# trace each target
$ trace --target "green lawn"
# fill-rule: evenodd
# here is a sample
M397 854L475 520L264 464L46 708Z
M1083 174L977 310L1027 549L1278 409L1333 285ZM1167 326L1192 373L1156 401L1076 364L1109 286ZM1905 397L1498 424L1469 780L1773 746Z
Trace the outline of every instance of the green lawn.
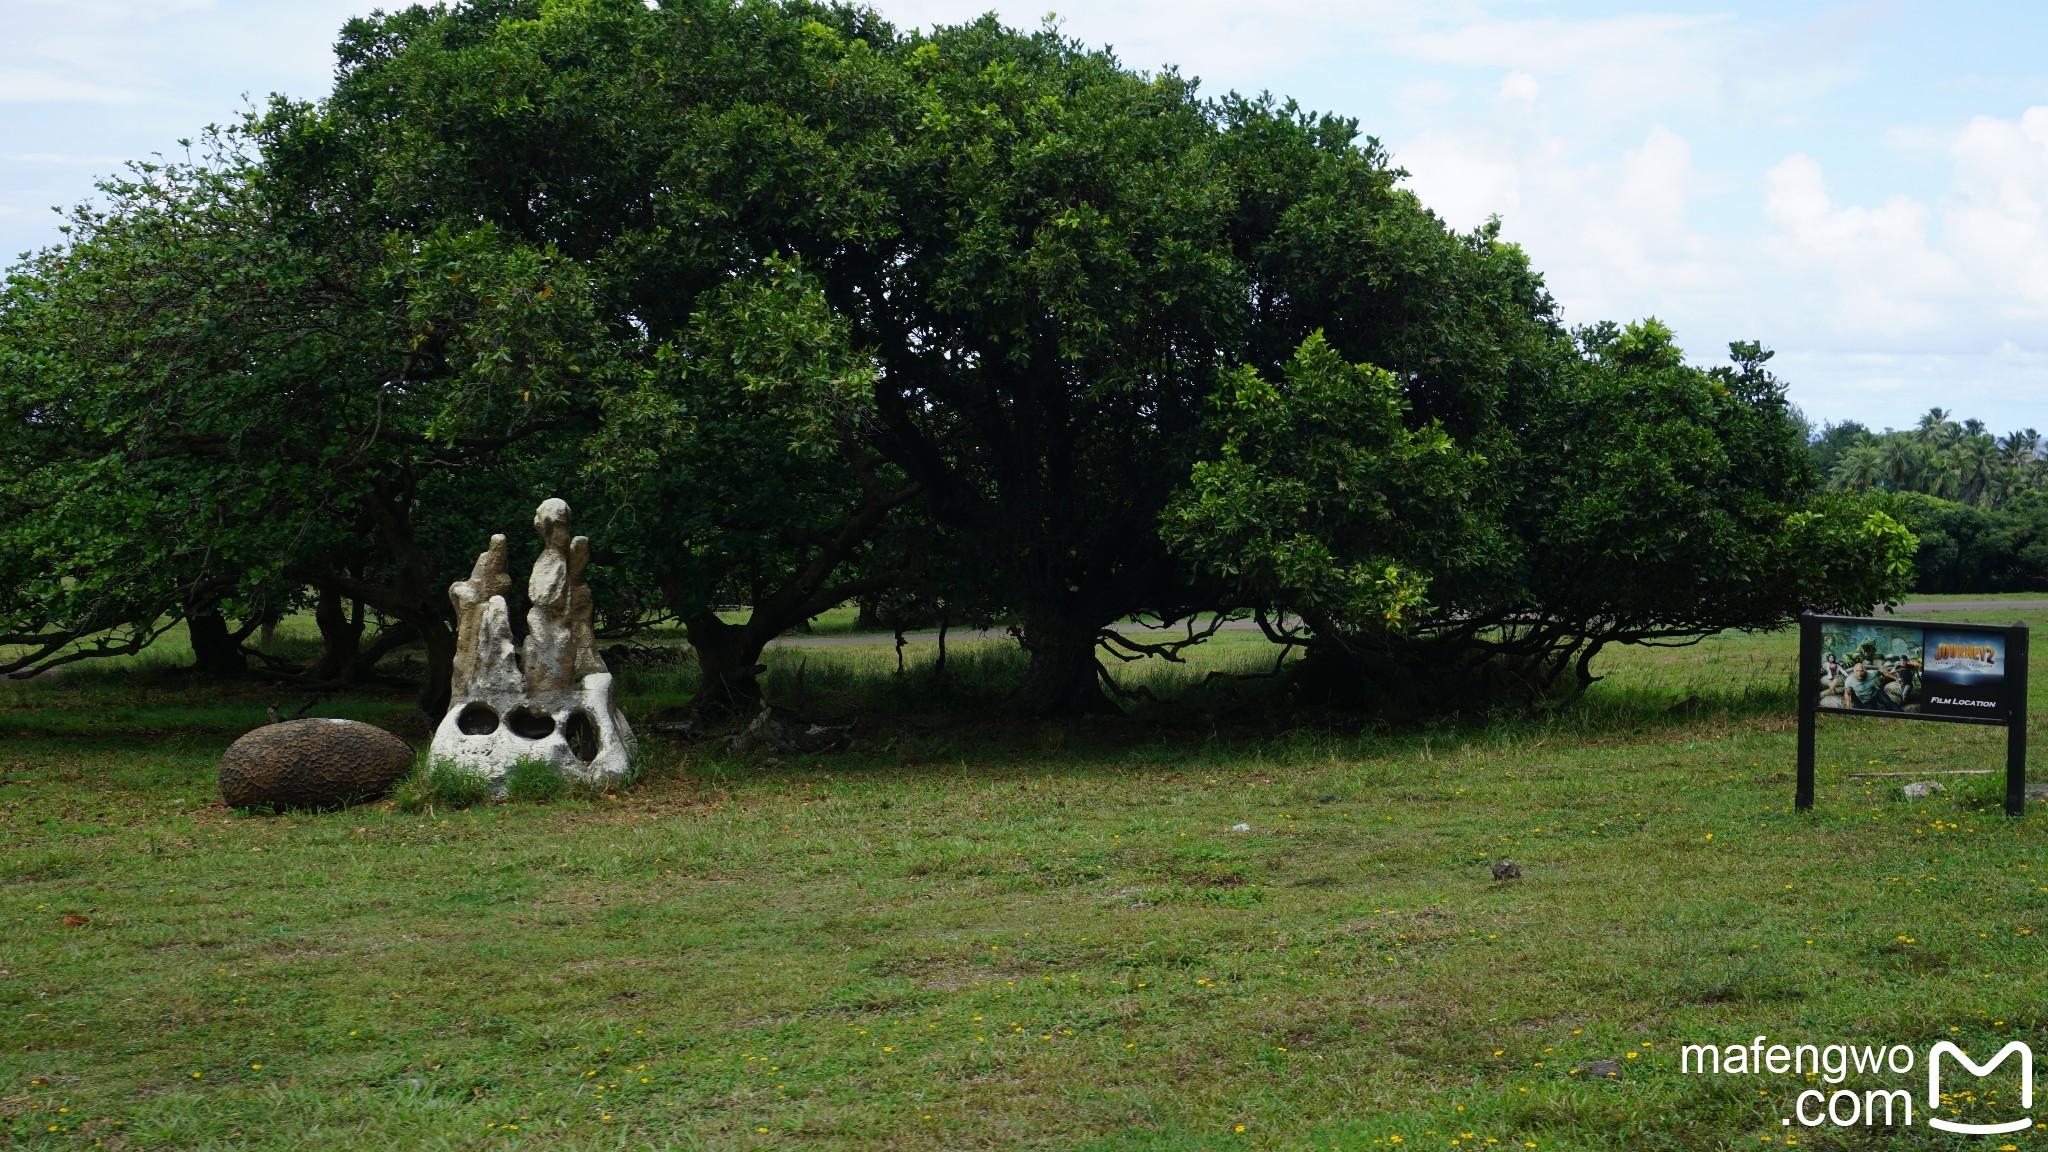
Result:
M2037 601L2048 600L2048 592L2035 591L2029 592L1971 593L1911 593L1906 596L1905 602L1938 602L1951 601L1974 602L1997 601ZM2000 619L2001 623L2010 622Z
M1293 730L1177 707L1136 719L1017 728L989 718L984 694L1015 661L1007 645L959 645L944 715L911 710L930 685L927 644L899 682L889 648L774 652L771 682L786 697L799 667L813 705L869 715L855 751L772 763L646 738L644 783L613 798L404 814L387 803L326 815L246 816L215 807L216 758L276 694L191 688L159 667L0 686L0 1128L17 1147L151 1148L1636 1149L1954 1147L2037 1147L2040 1129L2001 1139L1786 1126L1801 1078L1681 1076L1682 1042L1962 1043L1981 1058L2010 1036L2043 1041L2048 820L1997 813L1998 777L1949 777L1950 795L1909 803L1890 781L1845 774L1999 766L2002 732L1961 726L1823 720L1819 810L1791 813L1790 634L1616 654L1586 702L1549 720L1358 733L1315 720ZM621 677L636 716L684 698L687 673L632 670ZM402 697L331 700L317 712L389 722L417 738ZM1248 670L1269 657L1258 637L1232 636L1207 659ZM1613 1082L1571 1071L1594 1057L1623 1064ZM1150 680L1162 695L1191 686L1201 667ZM1495 884L1485 865L1517 859L1524 878Z

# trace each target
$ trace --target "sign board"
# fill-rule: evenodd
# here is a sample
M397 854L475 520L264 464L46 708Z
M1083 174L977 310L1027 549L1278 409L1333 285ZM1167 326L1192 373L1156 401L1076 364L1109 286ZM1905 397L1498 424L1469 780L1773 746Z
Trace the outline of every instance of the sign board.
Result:
M1799 771L1796 804L1802 810L1812 807L1814 792L1814 716L1827 715L2002 725L2008 728L2007 811L2014 816L2023 813L2026 685L2028 630L2025 624L2005 626L1801 614L1800 625Z

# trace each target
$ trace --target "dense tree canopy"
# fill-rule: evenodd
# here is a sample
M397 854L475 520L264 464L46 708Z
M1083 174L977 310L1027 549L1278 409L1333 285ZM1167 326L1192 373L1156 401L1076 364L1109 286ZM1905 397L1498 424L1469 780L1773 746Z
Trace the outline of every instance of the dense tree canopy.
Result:
M1812 439L1815 463L1831 488L1854 491L1916 492L1974 506L1996 506L2026 494L2048 491L2048 453L2038 432L2030 428L1995 437L1979 419L1954 420L1944 409L1935 408L1923 415L1912 430L1873 432L1854 420L1826 426Z
M1661 324L1564 330L1539 276L1494 226L1458 234L1428 211L1357 123L1263 98L1206 98L1175 72L1140 73L1049 28L1019 33L990 18L925 34L900 32L869 10L787 1L477 0L353 20L343 32L335 93L316 106L277 104L237 133L247 152L118 184L70 241L11 274L0 312L0 403L23 460L0 480L33 514L0 539L0 575L15 592L0 641L41 638L55 659L80 637L147 634L168 616L249 622L307 595L369 608L446 659L445 581L516 503L563 491L580 505L626 622L659 609L685 621L713 703L752 701L761 645L842 598L1011 624L1032 659L1014 706L1031 715L1108 708L1096 648L1117 621L1245 611L1314 653L1316 675L1355 682L1393 668L1438 699L1550 685L1604 645L1779 624L1801 604L1854 608L1895 595L1912 538L1860 495L1823 497L1793 420L1753 345L1712 372L1687 366ZM126 572L110 558L140 542L155 562Z
M1930 408L1911 429L1872 431L1854 420L1827 425L1813 434L1809 443L1815 466L1832 490L1897 494L1885 507L1920 536L1914 589L1924 592L1992 592L2048 589L2048 450L2039 434L2031 427L1995 437L1980 419L1955 419L1948 411Z
M1412 430L1400 420L1401 397L1385 372L1339 363L1317 337L1304 345L1282 388L1243 376L1227 382L1212 416L1228 436L1220 461L1199 466L1166 519L1168 539L1230 583L1248 605L1301 620L1300 629L1268 628L1311 649L1311 674L1342 695L1418 703L1462 698L1539 697L1584 686L1592 657L1609 642L1680 642L1725 629L1781 627L1803 607L1855 612L1898 595L1911 572L1912 534L1881 510L1849 497L1818 498L1800 427L1756 345L1734 346L1735 365L1707 372L1685 365L1668 329L1653 319L1624 329L1596 325L1560 347L1542 382L1508 397L1497 457L1459 451L1435 422Z
M1549 303L1518 253L1490 238L1454 236L1397 184L1398 174L1351 123L1264 101L1203 101L1181 77L1136 73L1049 30L1022 35L989 20L928 35L900 35L865 12L795 5L667 4L657 11L621 0L572 6L501 5L403 14L351 26L338 91L301 149L409 228L474 217L587 262L620 340L658 346L687 328L704 294L782 254L815 278L855 347L875 361L872 447L921 488L925 514L978 557L979 595L1007 607L1035 661L1019 705L1034 712L1099 706L1093 649L1102 628L1133 613L1182 615L1205 601L1156 534L1158 511L1214 439L1201 411L1219 373L1242 363L1276 368L1317 328L1345 355L1401 373L1411 406L1465 437L1484 435L1500 396L1547 337Z
M615 394L604 429L589 442L592 471L613 483L605 495L616 507L613 546L633 561L684 624L702 665L704 703L742 704L756 699L755 664L771 638L851 598L885 592L900 569L875 554L875 536L918 491L865 446L873 405L873 368L847 345L845 325L834 317L814 283L791 266L772 259L760 275L740 277L711 294L685 334L661 346L633 389ZM722 600L749 605L747 620L731 624L717 613Z
M443 609L450 563L475 547L473 522L497 518L526 485L514 452L584 409L609 356L582 271L489 225L395 237L334 224L315 199L229 149L201 163L146 167L105 187L109 204L73 215L70 242L12 270L0 306L0 492L16 512L4 525L6 639L37 642L13 666L69 658L60 641L114 628L145 631L187 618L201 662L220 659L227 612L250 622L291 604L307 587L344 596L390 620L398 638L423 641L437 665L453 651ZM273 115L289 119L305 110L280 106Z

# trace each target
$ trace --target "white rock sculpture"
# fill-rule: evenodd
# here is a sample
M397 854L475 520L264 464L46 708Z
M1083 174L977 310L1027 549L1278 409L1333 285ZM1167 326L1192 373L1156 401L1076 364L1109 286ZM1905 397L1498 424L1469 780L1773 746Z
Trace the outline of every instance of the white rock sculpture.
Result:
M582 576L589 560L588 538L570 535L568 504L551 498L539 505L533 522L544 547L529 576L528 631L522 650L515 646L505 594L509 589L506 536L497 533L477 560L470 577L449 588L458 623L451 703L432 740L431 755L486 777L496 794L504 794L506 776L520 759L545 761L572 785L607 788L628 778L634 741L629 725L614 703L611 676L595 648L589 587Z

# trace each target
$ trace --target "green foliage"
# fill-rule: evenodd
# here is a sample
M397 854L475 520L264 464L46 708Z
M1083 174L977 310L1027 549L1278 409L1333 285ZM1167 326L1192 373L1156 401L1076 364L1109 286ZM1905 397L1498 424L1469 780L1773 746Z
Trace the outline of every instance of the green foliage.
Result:
M1139 72L1048 27L1020 33L995 20L902 33L867 10L785 2L505 1L374 14L345 28L334 95L315 107L279 102L223 135L205 162L143 168L74 217L72 239L12 272L0 301L0 497L23 512L0 529L0 672L76 658L80 640L133 649L183 615L196 651L237 647L236 632L317 596L331 651L355 645L365 610L385 625L373 650L419 638L428 650L427 709L444 702L452 642L444 591L494 526L516 524L539 495L567 495L588 525L607 624L681 619L702 670L698 704L752 708L766 642L852 596L905 619L1010 625L1031 659L1011 706L1035 715L1106 708L1096 648L1118 621L1250 609L1278 616L1319 654L1446 669L1454 679L1542 686L1604 645L1775 624L1802 605L1867 606L1899 587L1908 535L1863 496L1820 499L1800 430L1757 345L1736 345L1731 367L1697 370L1659 321L1565 332L1540 278L1495 224L1457 234L1418 202L1379 144L1350 121L1263 97L1206 97L1176 71Z
M870 541L916 493L873 446L874 366L850 338L845 299L828 306L811 254L875 239L888 214L859 183L906 131L902 78L877 55L896 35L870 13L802 5L600 2L412 10L353 21L345 33L335 96L272 151L280 167L306 183L347 188L411 231L474 226L478 220L574 259L591 274L610 349L626 368L583 447L592 466L582 480L604 526L593 538L609 587L685 621L706 673L707 696L751 698L760 648L771 638L854 594L877 592L893 574L870 563ZM747 603L752 618L729 625L711 608Z
M843 526L869 486L894 507L910 497L901 480L860 446L860 435L872 419L874 368L850 349L845 323L833 314L815 282L789 261L770 259L761 270L706 294L687 328L657 346L632 388L612 395L603 428L587 442L590 470L631 525L614 536L619 557L664 588L670 610L685 618L711 613L722 602L764 606L817 551L815 541ZM806 616L844 601L852 591L837 586L809 590Z
M602 270L602 306L643 381L611 414L644 427L687 426L708 435L703 451L607 479L632 486L632 565L659 571L679 613L742 585L757 612L778 597L801 608L842 567L860 572L840 590L915 588L904 600L1015 620L1037 664L1027 711L1085 707L1096 694L1092 648L1101 629L1133 612L1183 613L1207 598L1158 540L1158 518L1191 465L1215 444L1203 409L1221 370L1245 363L1272 378L1318 328L1348 362L1370 361L1398 375L1416 413L1463 437L1482 425L1547 329L1550 303L1519 252L1489 232L1454 235L1397 184L1399 174L1353 122L1262 99L1204 99L1176 72L1138 73L1049 29L1022 34L992 19L902 35L867 11L806 5L606 2L543 8L416 10L352 24L335 96L298 151L369 187L397 220L484 220ZM869 381L862 417L783 386L708 414L702 400L732 393L738 377L688 352L701 342L798 347L772 331L820 333L819 360L770 360L801 378ZM875 507L901 493L880 462L917 486L935 527L916 543L896 540ZM752 663L764 630L747 625L751 651L701 617L690 628L710 667ZM842 460L799 452L757 465L782 440L815 446L830 426ZM831 308L829 326L808 319L797 270ZM761 530L763 508L792 524L782 541ZM768 613L767 636L804 618ZM873 485L859 476L863 453L879 461Z
M1668 329L1652 321L1623 330L1604 324L1578 333L1578 355L1558 369L1558 386L1525 394L1508 514L1523 555L1518 589L1507 590L1493 611L1552 613L1598 641L1692 636L1722 629L1776 627L1807 606L1857 611L1899 598L1908 586L1910 540L1882 511L1882 503L1840 496L1818 500L1809 459L1780 382L1766 369L1771 354L1752 343L1730 345L1731 364L1709 370L1687 366Z
M1507 395L1503 428L1479 436L1494 452L1459 451L1438 422L1409 427L1394 380L1370 367L1342 365L1319 338L1304 344L1282 388L1244 372L1230 377L1211 412L1224 444L1217 458L1197 464L1163 525L1167 541L1251 608L1298 617L1304 627L1288 635L1311 649L1314 669L1335 668L1332 691L1400 696L1421 707L1582 690L1590 661L1608 643L1689 640L1729 628L1776 628L1805 607L1859 612L1899 597L1911 578L1914 537L1873 498L1816 491L1801 434L1758 346L1734 345L1732 366L1708 371L1686 366L1668 328L1653 320L1623 328L1596 325L1557 350L1541 380Z
M63 658L65 641L112 627L140 630L185 613L240 614L245 620L289 606L310 586L339 592L428 639L431 655L448 655L445 588L477 546L473 519L522 516L533 497L520 478L521 450L538 431L592 408L610 353L594 314L591 278L575 263L486 222L390 232L378 221L353 217L344 189L294 182L265 151L314 116L310 109L278 103L263 117L216 136L203 162L143 166L102 186L107 204L73 212L67 241L11 270L0 298L0 497L15 511L0 528L0 641L36 645L6 669Z
M1874 432L1853 421L1826 426L1809 444L1816 466L1835 490L1897 493L1888 507L1920 536L1914 588L1922 592L1998 592L2048 589L2048 461L2039 434L2028 428L1995 439L1979 420L1954 421L1943 409L1931 409L1911 430Z
M1874 490L1918 493L1976 507L1998 507L2023 496L2048 490L2048 456L2039 433L2030 427L1995 438L1978 419L1954 421L1944 409L1933 408L1910 430L1873 432L1855 421L1826 426L1810 443L1815 463L1831 488L1856 491Z
M517 802L550 803L564 796L568 790L566 782L553 766L543 760L523 757L516 761L505 777L504 782L506 799Z
M1856 615L1868 612L1873 605L1895 603L1908 589L1917 588L1915 560L1925 541L1894 514L1895 507L1871 500L1845 499L1839 492L1816 495L1806 510L1788 516L1777 552L1800 560L1798 602L1810 610Z
M1166 543L1179 554L1208 559L1208 569L1253 603L1279 605L1316 620L1400 630L1426 609L1430 577L1452 557L1472 561L1496 550L1483 538L1490 527L1474 515L1474 495L1484 458L1458 447L1435 420L1413 431L1402 423L1409 406L1392 374L1368 365L1346 365L1319 331L1302 344L1277 384L1248 367L1226 374L1211 411L1224 436L1220 457L1195 464L1187 487L1167 509L1163 520Z
M464 809L491 799L491 786L484 777L444 758L424 758L413 772L393 790L393 799L400 811L414 812L436 807Z
M1914 590L1929 593L1986 593L2048 590L2048 494L2022 493L1995 507L1976 507L1916 493L1902 493L1891 501L1892 512L1916 533L1920 541L1915 560Z

